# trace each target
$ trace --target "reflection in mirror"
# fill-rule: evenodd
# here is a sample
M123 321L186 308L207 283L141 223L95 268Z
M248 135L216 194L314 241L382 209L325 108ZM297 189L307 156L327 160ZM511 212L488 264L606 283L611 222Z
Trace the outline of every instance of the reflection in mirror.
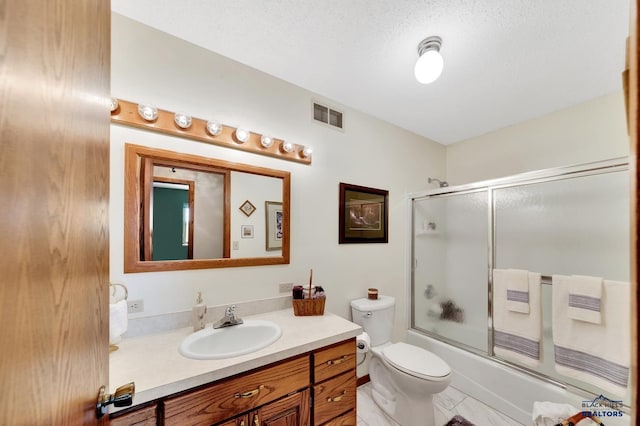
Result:
M191 155L127 144L125 150L125 272L159 271L278 264L289 263L289 215L290 173ZM241 209L248 200L254 209ZM279 206L275 211L271 206Z
M225 180L229 174L222 171L203 171L154 165L153 170L153 188L148 199L150 204L149 239L144 241L141 248L144 260L214 259L228 257L228 245L224 236L224 196Z

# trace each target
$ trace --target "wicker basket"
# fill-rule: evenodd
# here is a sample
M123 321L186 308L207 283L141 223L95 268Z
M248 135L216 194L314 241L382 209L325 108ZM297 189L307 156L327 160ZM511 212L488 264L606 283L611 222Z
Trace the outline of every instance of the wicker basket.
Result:
M324 311L326 298L319 298L317 299L292 299L292 304L295 317L296 316L306 316L323 315Z

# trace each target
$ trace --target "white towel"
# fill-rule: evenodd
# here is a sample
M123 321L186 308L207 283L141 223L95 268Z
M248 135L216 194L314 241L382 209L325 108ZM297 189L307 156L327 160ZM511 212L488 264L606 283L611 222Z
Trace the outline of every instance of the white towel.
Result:
M562 422L580 411L569 404L563 404L546 401L535 401L533 405L532 418L534 426L555 426L562 423Z
M553 275L552 324L556 369L561 374L593 384L614 395L624 397L627 390L630 360L630 283L604 280L601 299L601 310L602 320L601 324L572 320L567 315L570 281L569 276Z
M597 324L601 324L601 300L603 279L599 277L573 275L570 277L569 284L568 309L567 314L571 319L590 322Z
M527 272L529 299L528 303L529 313L524 313L511 311L507 307L507 291L509 279L511 275L508 270L497 269L493 270L493 304L494 338L494 354L517 361L528 366L535 367L540 365L542 358L541 342L542 330L541 296L540 273Z
M525 270L511 269L502 270L502 277L506 282L506 296L507 300L506 305L507 309L514 312L529 314L530 310L529 305L529 272Z
M128 327L127 306L126 300L120 300L119 302L110 304L109 339L109 343L113 345L119 341L122 334L126 332Z

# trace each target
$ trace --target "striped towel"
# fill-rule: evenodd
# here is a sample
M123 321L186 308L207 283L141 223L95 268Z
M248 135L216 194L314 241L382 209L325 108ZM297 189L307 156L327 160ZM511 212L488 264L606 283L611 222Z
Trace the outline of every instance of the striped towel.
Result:
M601 324L601 303L603 279L599 277L595 277L572 275L569 280L568 308L567 313L568 317L575 320L585 321L597 324Z
M530 310L529 303L529 272L524 270L512 269L508 269L506 270L502 270L502 277L506 282L506 295L507 299L506 306L508 310L525 314L529 314Z
M494 269L493 274L493 297L494 353L499 356L516 361L527 366L534 367L539 366L542 358L541 343L542 327L540 274L525 271L527 279L527 312L515 311L508 307L508 297L509 284L512 280L514 270Z
M627 391L630 361L630 283L604 280L602 285L601 310L602 319L600 324L584 321L575 321L567 316L571 276L553 275L552 323L556 371L561 374L590 383L615 396L624 397Z

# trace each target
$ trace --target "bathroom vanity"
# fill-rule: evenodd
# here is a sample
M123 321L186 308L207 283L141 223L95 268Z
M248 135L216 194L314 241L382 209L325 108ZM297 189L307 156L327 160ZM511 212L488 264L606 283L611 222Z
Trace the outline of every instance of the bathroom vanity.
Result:
M227 426L288 425L356 425L356 355L355 336L361 332L360 327L338 316L328 313L322 316L297 317L288 309L254 316L246 318L271 320L282 327L282 337L270 346L254 353L232 358L216 360L195 360L186 358L178 353L177 348L183 338L190 334L191 329L183 329L122 340L119 351L110 354L110 378L111 388L129 380L137 383L133 406L110 414L112 425L223 425Z

